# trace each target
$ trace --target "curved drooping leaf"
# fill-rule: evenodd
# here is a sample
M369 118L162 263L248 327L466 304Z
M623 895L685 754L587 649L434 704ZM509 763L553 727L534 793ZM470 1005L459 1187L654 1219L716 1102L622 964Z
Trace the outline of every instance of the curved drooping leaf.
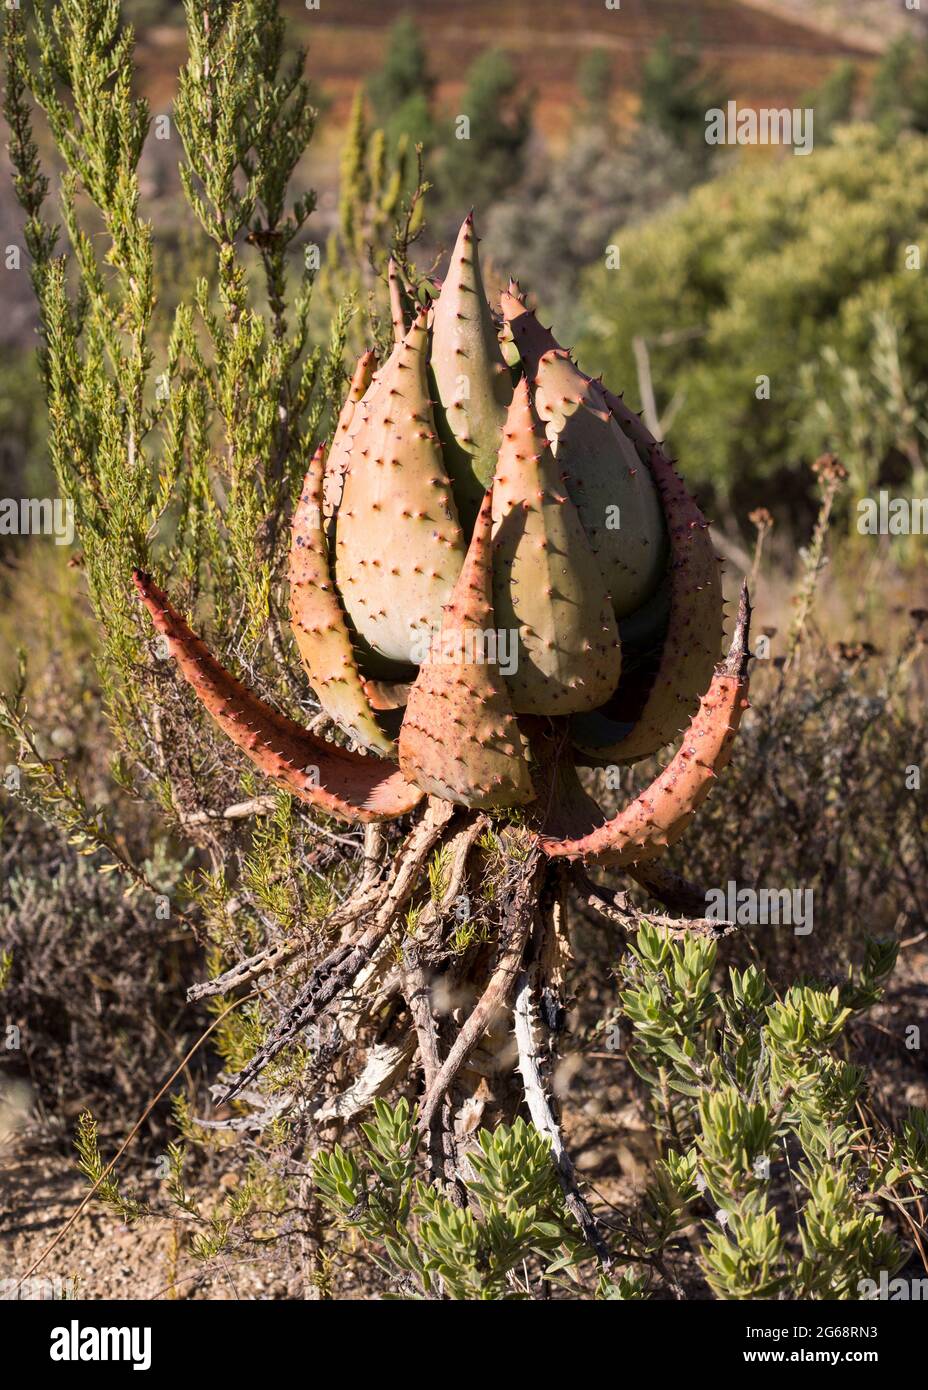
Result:
M630 804L603 825L578 838L566 839L542 836L540 842L545 854L621 867L654 859L680 838L710 790L719 772L726 766L743 711L747 707L750 607L745 586L742 591L740 614L727 660L718 668L698 710L685 733L680 748L662 773Z
M134 581L158 631L164 635L181 672L220 728L268 777L314 807L350 822L395 818L414 808L424 793L406 780L396 765L328 744L262 701L219 664L148 574L135 570Z

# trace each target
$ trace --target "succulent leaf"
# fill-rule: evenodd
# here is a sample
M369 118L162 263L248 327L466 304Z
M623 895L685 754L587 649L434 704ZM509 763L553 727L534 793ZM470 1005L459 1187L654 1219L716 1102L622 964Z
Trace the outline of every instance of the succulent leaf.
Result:
M405 779L396 765L324 742L261 700L221 666L148 574L135 570L133 578L157 630L167 638L168 647L179 668L217 724L263 773L307 803L351 823L395 818L409 812L422 798L423 792Z
M738 622L727 660L719 666L694 718L685 733L679 750L661 774L629 805L603 825L576 839L541 837L541 847L546 854L619 867L645 862L658 856L679 839L710 790L719 772L727 765L743 711L747 707L750 609L745 585L742 591Z
M489 490L479 511L468 553L436 637L412 687L399 740L400 769L427 792L472 807L508 806L530 801L534 794L509 691L497 661L495 620L491 598L492 576L492 494Z
M599 738L585 739L582 720L575 721L575 740L582 752L610 762L633 761L648 756L676 739L711 680L722 639L722 599L719 566L704 517L661 449L651 446L649 467L661 495L670 538L670 611L658 665L648 695L631 731L623 734L614 725L610 741L608 722L601 724ZM616 703L621 702L622 691L617 692Z
M666 634L657 667L629 675L630 692L623 684L603 710L574 720L578 747L584 755L603 761L633 761L649 755L676 739L712 677L722 637L722 600L719 566L704 517L643 422L621 399L570 363L572 370L589 384L646 466L659 498L670 543L670 599ZM528 372L543 370L544 360L565 355L553 336L527 308L518 286L512 283L502 298L504 320ZM659 627L664 597L660 583L652 592L650 600L629 617L628 641L642 640ZM629 704L635 709L631 729L624 715Z
M643 648L663 640L668 625L671 597L671 561L669 561L661 582L651 595L642 605L620 621L619 630L623 646Z
M352 649L349 633L330 567L327 543L323 528L324 446L320 446L312 459L292 524L289 574L291 627L308 676L324 710L360 743L388 757L394 755L394 742L380 729L366 695Z
M348 620L370 651L398 664L412 664L418 631L432 629L448 601L463 562L466 546L435 429L426 377L428 339L427 310L422 307L402 344L398 345L356 411L349 430L350 448L336 527L336 579ZM402 672L370 671L372 676L400 676Z
M621 669L621 651L615 618L600 568L533 411L526 379L517 385L505 424L493 492L494 550L494 603L497 625L518 632L517 670L507 677L516 712L557 715L595 708L609 698L617 685Z
M655 591L666 568L667 546L660 502L654 483L632 444L611 413L601 386L577 368L567 351L559 347L520 300L509 291L502 296L503 313L529 379L534 385L534 400L556 460L608 585L616 615L620 619L635 611Z
M405 309L405 297L399 269L394 258L391 256L388 263L388 283L395 344L400 344L404 339L408 330Z
M350 428L358 402L364 397L371 385L377 361L376 353L369 349L360 357L353 374L346 399L342 407L325 463L323 494L323 509L329 548L334 544L334 530L335 518L341 499L345 469L350 450Z
M407 703L411 687L410 683L400 682L391 682L368 679L364 679L363 684L364 690L371 708L378 711L389 711L404 708Z
M620 620L636 610L655 590L667 565L667 545L659 498L647 469L642 466L634 448L611 415L597 383L586 380L565 353L546 353L539 364L535 399L555 456L606 580L616 615Z
M471 212L460 229L443 286L433 310L431 372L437 400L435 415L463 526L469 531L494 472L507 407L512 397L511 375L503 358L484 289L480 269L476 235Z

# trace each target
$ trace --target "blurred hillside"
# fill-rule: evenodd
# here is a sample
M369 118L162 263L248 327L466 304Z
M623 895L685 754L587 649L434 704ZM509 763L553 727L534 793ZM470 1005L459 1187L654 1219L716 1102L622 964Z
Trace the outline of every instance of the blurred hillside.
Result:
M303 0L282 0L291 45L303 44L321 121L311 148L296 170L295 190L315 189L319 199L306 235L323 245L338 226L339 170L353 97L365 89L368 120L385 126L391 147L400 131L417 140L425 122L426 174L438 187L430 197L423 265L446 248L463 206L477 205L490 273L518 268L563 336L589 336L589 323L579 323L581 276L619 230L649 222L735 158L764 163L782 153L768 149L706 152L703 111L730 98L751 107L815 105L815 147L829 143L831 127L850 119L877 119L890 145L898 128L924 129L918 93L912 111L898 112L905 59L893 63L893 46L927 33L925 16L905 8L904 0L623 0L617 10L598 0L323 0L320 10L308 10ZM35 313L25 258L19 268L4 267L0 329L0 423L9 445L3 471L15 478L42 453L41 403L22 375L35 340ZM171 114L178 71L187 58L182 9L176 0L122 0L122 9L136 28L138 84L155 118ZM149 133L141 164L141 191L164 256L185 257L186 208L178 180L179 144L172 122L166 140ZM21 245L21 224L3 154L0 158L0 245ZM475 110L482 90L483 104L471 150L451 138L455 112ZM625 354L617 379L634 383L628 344L589 344L592 359ZM406 49L397 56L397 20L412 19L421 49L418 61ZM396 110L397 81L423 107L413 119ZM660 354L653 367L659 396L673 394ZM35 127L44 160L54 166L43 121ZM678 423L685 432L697 398L691 392ZM161 284L158 297L170 308L170 285ZM378 79L387 99L371 100ZM471 85L483 59L482 87ZM677 327L660 323L657 338ZM598 78L584 73L599 62ZM649 82L653 107L645 110ZM897 330L905 346L906 323Z
M914 20L924 24L928 18L906 7L905 0L742 0L746 4L766 12L776 14L831 34L840 34L845 40L877 52L889 42L909 30Z
M308 46L308 67L325 110L304 181L318 190L321 222L334 217L339 152L353 94L383 63L390 28L401 15L411 15L423 34L438 107L451 112L464 87L466 70L478 55L496 47L507 53L520 87L534 95L533 123L538 147L560 151L567 142L577 104L577 77L585 58L598 49L610 58L608 112L620 126L630 125L636 112L642 66L662 36L699 42L702 62L724 92L746 104L795 104L844 63L855 62L860 84L870 81L877 50L914 18L898 0L820 0L622 0L621 9L609 10L601 0L421 0L326 0L320 11L308 11L302 0L284 0L292 40ZM137 28L140 84L154 115L170 112L178 69L186 57L181 6L173 0L124 0L123 9ZM0 345L31 346L33 339L31 295L26 274L6 275ZM157 226L159 200L169 205L178 193L175 148L149 137L144 164L147 180L142 192L152 203ZM0 166L0 235L5 246L15 238L19 223L4 154Z
M869 60L873 45L810 27L780 12L782 5L745 3L733 0L623 0L619 10L607 10L601 0L466 0L385 0L373 6L368 0L327 0L318 13L307 14L299 0L289 0L284 6L296 21L301 14L313 72L335 101L335 118L345 111L358 78L374 70L382 59L385 30L404 12L414 16L426 39L432 71L438 76L438 98L455 96L461 89L464 69L486 46L505 49L522 80L538 92L537 127L548 137L563 138L575 104L574 84L579 63L594 48L604 48L613 58L612 114L632 115L641 63L661 35L680 37L692 31L702 44L706 64L719 71L731 96L746 102L790 103L821 80L831 65L845 58ZM891 0L880 0L882 10L898 8Z
M600 0L434 0L329 0L317 11L308 11L301 0L284 0L282 6L298 39L309 47L310 72L332 105L321 143L332 145L345 121L354 91L382 63L388 30L401 15L412 15L425 38L440 103L462 91L465 68L485 49L498 46L507 52L522 82L536 91L538 130L555 143L563 141L575 103L576 69L591 50L603 47L613 58L612 115L629 118L635 113L637 82L644 59L662 35L699 39L707 66L718 72L733 97L746 103L792 103L823 80L837 63L848 58L872 67L874 56L901 31L921 21L898 0L622 0L621 9L608 10ZM155 110L167 109L184 48L180 7L169 0L129 0L125 6L137 25L142 84Z

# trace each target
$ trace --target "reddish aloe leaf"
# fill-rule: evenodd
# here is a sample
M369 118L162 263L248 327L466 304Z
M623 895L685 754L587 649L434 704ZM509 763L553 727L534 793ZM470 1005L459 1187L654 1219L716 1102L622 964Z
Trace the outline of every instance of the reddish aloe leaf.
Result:
M473 807L496 807L524 803L532 798L533 790L506 680L499 670L495 648L497 639L491 595L492 565L491 535L493 499L489 488L480 508L468 552L437 634L410 691L399 743L400 767L429 793Z
M466 547L436 431L427 381L428 311L422 307L402 344L396 347L357 409L349 430L350 452L337 519L334 570L343 608L358 637L389 663L412 664L418 633L437 622L461 569ZM392 672L372 670L371 674L390 677Z
M371 709L384 712L404 708L408 702L410 683L404 682L394 682L372 679L363 679L363 688Z
M730 757L731 748L747 699L748 680L747 673L750 606L745 585L733 642L726 661L717 670L697 712L685 734L679 751L660 775L636 800L604 825L577 839L541 838L541 848L548 854L621 867L655 858L680 837Z
M512 398L511 378L501 353L480 270L478 242L471 213L461 226L440 294L433 308L430 371L437 399L435 418L464 531L470 532L487 486L493 478L507 406Z
M670 540L670 613L658 668L644 705L630 734L607 746L595 746L578 741L579 749L600 759L614 762L640 760L676 740L712 677L722 638L722 597L718 561L708 531L708 523L662 451L655 445L650 448L649 466L661 496Z
M368 349L358 360L345 401L342 407L325 463L323 490L323 507L326 533L329 546L333 546L335 520L341 499L345 474L351 450L351 427L354 420L357 406L374 386L374 374L377 362L376 352Z
M493 486L494 532L494 599L496 620L501 628L518 633L518 664L507 679L517 713L559 715L598 708L614 692L621 672L621 652L615 619L602 572L536 418L525 377L516 388L508 413Z
M671 596L669 622L658 669L643 708L630 733L610 744L602 745L578 741L579 750L600 760L635 761L654 753L677 738L711 680L722 639L722 599L718 562L703 514L640 418L614 393L573 367L574 374L588 382L647 464L660 495L670 542ZM517 285L512 284L501 300L506 325L528 375L544 377L546 362L557 361L563 370L570 360L551 333L527 307Z
M598 560L618 618L623 618L639 608L659 582L666 567L667 551L659 497L652 475L642 465L634 444L612 414L600 383L582 372L565 349L561 348L515 295L506 291L501 301L507 329L520 352L526 375L532 383L534 403L559 470Z
M293 516L289 571L291 625L308 677L325 711L363 745L387 757L394 755L394 743L379 727L369 704L356 663L347 625L333 578L322 518L324 449L321 445L309 465L299 503Z
M134 571L133 579L158 631L166 637L170 653L203 704L222 730L268 777L321 810L348 821L371 821L398 817L416 806L423 793L408 782L395 765L326 743L262 701L220 665L147 573Z

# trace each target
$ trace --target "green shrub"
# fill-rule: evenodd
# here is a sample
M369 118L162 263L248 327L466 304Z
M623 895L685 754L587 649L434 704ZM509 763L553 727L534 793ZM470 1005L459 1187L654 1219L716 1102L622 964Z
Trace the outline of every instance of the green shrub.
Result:
M565 1209L547 1142L523 1121L477 1133L478 1147L468 1156L472 1176L464 1183L473 1206L463 1205L415 1177L415 1117L404 1100L392 1109L383 1101L375 1101L375 1120L362 1126L365 1142L360 1150L347 1151L339 1145L314 1160L314 1179L323 1201L342 1224L383 1249L387 1259L381 1262L404 1296L433 1296L439 1292L454 1299L491 1300L532 1297L532 1289L519 1277L526 1260L542 1260L546 1277L579 1262L584 1246Z
M664 1181L651 1194L662 1250L687 1226L699 1252L699 1265L714 1295L724 1298L857 1298L859 1281L899 1267L906 1255L878 1209L879 1197L915 1201L918 1193L903 1181L897 1160L900 1143L921 1184L928 1176L911 1138L870 1131L860 1124L856 1107L864 1092L864 1074L841 1057L842 1036L853 1011L874 1003L895 959L895 947L872 942L862 970L841 988L811 983L793 986L777 999L762 969L729 969L727 988L712 988L716 965L716 943L690 937L678 943L645 922L623 963L622 1010L634 1029L628 1056L650 1089L656 1119L667 1144Z
M928 253L928 142L915 135L903 136L888 150L874 129L860 126L843 128L830 148L815 149L809 158L747 159L726 175L694 190L683 206L615 238L621 249L621 269L590 270L582 293L587 332L578 349L587 370L601 371L639 401L633 341L640 334L649 346L659 405L675 394L681 402L669 437L690 478L712 485L724 497L770 503L768 481L804 462L797 449L797 429L817 398L802 373L831 348L847 366L868 370L875 311L890 313L899 327L904 369L917 382L928 372L928 303L924 291L924 270L906 268L911 246L918 246L922 265ZM761 376L770 378L770 400L757 396Z

